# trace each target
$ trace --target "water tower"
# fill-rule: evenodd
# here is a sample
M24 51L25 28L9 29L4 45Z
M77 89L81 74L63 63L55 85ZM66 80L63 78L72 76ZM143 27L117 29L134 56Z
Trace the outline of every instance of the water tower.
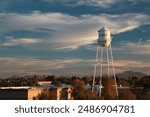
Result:
M115 90L117 100L118 98L118 90L116 80L116 78L114 64L112 51L111 44L112 40L111 38L110 29L106 28L108 27L103 27L99 30L98 31L98 37L97 44L96 61L94 70L94 74L92 88L92 92L94 91L95 87L95 79L96 77L100 78L99 82L98 95L100 98L102 95L102 87L103 89L102 82L102 78L104 75L104 71L106 76L107 75L108 78L112 76L113 76L114 82L113 88L114 86Z

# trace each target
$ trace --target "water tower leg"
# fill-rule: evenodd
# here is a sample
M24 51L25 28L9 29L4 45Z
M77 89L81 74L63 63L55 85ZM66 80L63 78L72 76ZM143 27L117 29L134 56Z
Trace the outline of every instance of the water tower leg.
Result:
M118 94L118 88L116 78L115 72L114 63L112 51L111 44L109 48L110 49L111 61L112 66L113 70L113 74L115 82L116 95L116 98L119 99Z
M106 56L107 62L107 66L108 70L107 68L108 72L107 70L108 74L108 79L110 77L110 73L109 64L110 64L109 59L108 47L106 47Z
M92 92L94 92L95 82L96 72L97 68L98 58L99 47L97 47L96 57L96 61L94 69L94 73L93 80L92 88Z
M100 76L99 89L99 97L101 97L102 83L102 79L103 73L102 75L103 62L103 47L99 47L100 51L100 55L101 53L100 58Z

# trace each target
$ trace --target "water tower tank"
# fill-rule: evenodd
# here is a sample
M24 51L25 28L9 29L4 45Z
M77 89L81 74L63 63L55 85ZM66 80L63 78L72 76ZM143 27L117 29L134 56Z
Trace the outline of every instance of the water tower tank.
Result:
M109 46L111 43L110 28L109 30L107 27L103 27L99 30L98 31L98 44L103 47L109 47Z

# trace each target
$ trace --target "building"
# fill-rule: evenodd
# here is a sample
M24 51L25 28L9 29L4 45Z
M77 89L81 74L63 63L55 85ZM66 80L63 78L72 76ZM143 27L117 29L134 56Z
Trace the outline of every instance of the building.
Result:
M72 87L56 87L58 88L49 89L50 99L53 100L72 100L73 99L71 93L72 95Z
M38 84L42 86L47 86L51 85L52 81L42 81L40 82L39 80Z
M41 88L37 88L23 87L1 87L0 90L0 99L3 100L32 100L33 98L34 97L41 93L42 89Z
M54 100L69 100L73 99L71 95L72 91L72 87L70 86L66 86L68 87L56 87L50 88L34 87L1 87L0 90L0 100L32 100L37 98L35 97L38 97L44 90L45 92L43 93L46 93L49 97L49 99Z

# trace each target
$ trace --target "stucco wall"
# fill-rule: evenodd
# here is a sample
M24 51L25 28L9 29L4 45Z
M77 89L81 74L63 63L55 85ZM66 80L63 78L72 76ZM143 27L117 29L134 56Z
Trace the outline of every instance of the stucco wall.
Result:
M31 89L28 89L28 100L33 100L33 97L37 97L37 95L41 93L42 89L43 88L35 88Z

